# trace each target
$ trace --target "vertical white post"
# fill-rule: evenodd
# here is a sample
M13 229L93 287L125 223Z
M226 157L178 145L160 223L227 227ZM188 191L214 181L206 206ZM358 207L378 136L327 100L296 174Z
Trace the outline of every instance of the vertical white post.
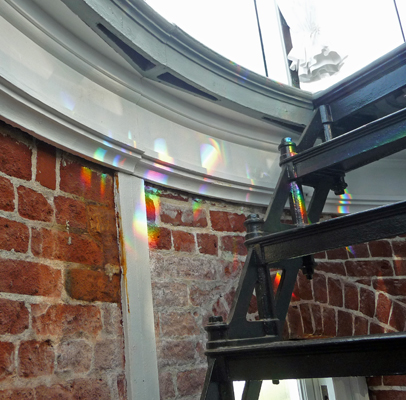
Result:
M121 262L123 271L122 278L122 301L125 342L126 371L128 398L132 400L159 400L159 388L155 337L151 281L147 229L147 223L144 188L144 181L134 176L121 173L117 173L116 184L116 197L120 221Z

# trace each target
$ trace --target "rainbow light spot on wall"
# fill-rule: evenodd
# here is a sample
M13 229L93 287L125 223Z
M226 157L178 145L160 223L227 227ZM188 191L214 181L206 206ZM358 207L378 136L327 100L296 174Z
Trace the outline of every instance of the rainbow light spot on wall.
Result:
M132 140L132 144L135 149L136 147L136 141L133 139L131 131L129 129L128 134L128 138L131 142Z
M144 178L147 180L164 184L166 184L168 180L168 176L164 174L152 170L148 170L144 175Z
M349 253L350 253L355 257L356 257L356 253L354 247L352 246L347 246L346 248Z
M338 213L346 213L346 214L350 213L350 206L352 198L352 196L345 188L345 192L344 194L339 196L340 197L339 204L340 204L337 209Z
M221 151L219 144L215 140L210 138L209 140L211 144L202 144L200 148L201 162L202 167L206 169L208 174L212 174L215 170L218 165L222 160Z
M60 92L60 95L63 105L71 111L73 111L75 107L75 102L72 96L69 94L65 92Z
M100 191L102 196L104 197L106 185L106 181L107 175L105 174L101 174Z
M202 184L200 185L198 190L200 194L206 194L208 193L208 189L209 185L207 184Z
M81 169L80 177L81 181L85 186L89 187L91 186L92 174L92 170L86 167L82 166Z
M193 210L193 215L194 221L196 221L202 216L203 212L202 203L199 201L194 201L193 204L192 208Z
M235 66L237 71L238 76L236 80L237 82L242 83L246 80L249 73L249 72L247 69L243 69L240 65L230 60L229 63L234 66Z
M132 224L132 228L134 236L140 240L144 241L144 242L148 240L148 234L146 220L146 214L145 197L144 199L141 192L139 201L135 209L133 216Z
M107 152L107 150L100 148L98 148L95 152L93 156L96 160L103 162L104 160L105 155Z
M174 158L169 156L169 155L165 139L161 138L154 140L154 149L158 154L158 158L162 161L172 164L173 164L174 160Z

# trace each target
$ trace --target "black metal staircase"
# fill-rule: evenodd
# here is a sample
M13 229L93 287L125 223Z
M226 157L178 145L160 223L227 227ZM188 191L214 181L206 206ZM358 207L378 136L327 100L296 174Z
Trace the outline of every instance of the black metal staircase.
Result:
M315 111L313 119L296 144L289 138L285 138L280 145L281 159L281 175L264 219L252 214L246 222L248 253L228 321L224 323L220 317L212 317L206 329L208 333L207 353L208 369L201 400L234 400L233 381L246 381L243 400L258 400L262 380L390 374L406 374L406 333L296 341L282 341L282 330L299 269L311 278L314 267L313 253L406 233L406 201L336 218L318 223L330 189L337 194L344 194L346 173L406 148L406 108L400 109L366 124L334 137L334 123L332 108L340 117L342 126L362 108L352 105L356 96L353 92L332 100L334 107L323 104ZM365 83L356 89L363 94L366 87L375 88L374 94L361 104L369 106L391 96L406 85L406 74L398 75L405 69L404 62L383 72L387 85L382 84L382 77L374 77L376 83ZM246 315L254 290L257 298L259 321L247 321ZM281 217L288 199L294 225L281 224ZM314 188L312 198L306 210L302 189L303 185ZM282 270L281 280L275 294L270 270ZM390 80L402 76L402 82ZM349 97L349 104L342 99Z

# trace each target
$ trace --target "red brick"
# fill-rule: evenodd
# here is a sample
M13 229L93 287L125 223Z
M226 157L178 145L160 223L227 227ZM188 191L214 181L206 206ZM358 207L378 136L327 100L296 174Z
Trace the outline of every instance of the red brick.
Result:
M299 305L302 318L304 334L313 334L314 332L312 320L312 317L309 304L305 303Z
M1 177L0 178L0 194L1 192L0 201L0 209L6 211L14 211L15 206L14 201L15 198L14 193L14 188L12 183L8 179Z
M360 312L370 317L374 317L375 313L375 293L372 291L364 288L360 288Z
M55 214L57 223L67 226L70 228L77 228L86 229L87 224L86 211L86 207L85 202L61 196L57 196L59 197L55 197L54 202L56 210Z
M100 379L96 379L84 378L82 379L77 379L68 383L71 387L73 392L73 396L72 400L111 400L110 390L106 382L105 382Z
M124 344L122 340L112 339L105 339L99 341L95 344L94 351L94 368L98 370L112 370L123 369L124 365L124 361L123 346Z
M372 377L368 377L366 378L368 387L369 386L381 386L382 384L382 376L374 376Z
M330 260L344 260L348 259L348 254L346 248L337 248L339 249L335 249L327 250L327 258Z
M212 287L211 285L207 287L201 284L201 287L194 285L191 286L189 291L190 301L193 306L199 307L203 307L209 303L212 303L214 299L223 294L224 288L221 286Z
M103 263L103 251L99 244L86 234L82 235L71 233L45 229L32 230L32 250L34 255L50 259L54 259L64 261L74 262L87 265L96 266L101 266Z
M42 400L35 397L35 390L33 389L12 389L8 390L0 391L0 400L32 400L36 399L38 400Z
M406 391L386 390L381 390L383 391L377 390L372 390L374 391L370 391L371 399L372 400L406 400Z
M226 278L230 278L239 277L243 267L243 263L242 262L238 260L236 256L235 255L233 261L221 260L221 264L223 268L224 276Z
M381 293L379 293L378 296L376 310L376 318L381 322L387 324L389 320L389 317L391 309L392 302L391 301L388 297Z
M161 203L160 218L162 223L167 223L176 226L201 227L207 227L206 210L198 208L195 210L189 207L179 206L165 203Z
M105 272L79 269L72 269L67 271L65 287L69 296L74 299L93 302L94 301L111 302L120 303L120 279L119 275L115 274L110 278Z
M392 375L388 376L383 376L383 384L387 386L406 386L406 375Z
M196 247L195 244L195 239L193 234L191 233L180 231L172 231L172 234L174 242L174 248L176 251L193 252L194 252Z
M57 357L57 366L58 370L69 371L77 373L83 373L89 371L91 366L93 350L90 344L83 340L69 340L63 342L58 346Z
M329 273L335 274L337 275L341 275L345 276L347 274L346 273L343 262L321 262L317 263L317 270L323 271Z
M170 250L172 246L172 242L171 233L170 229L159 227L155 225L148 225L148 237L149 247L152 249L166 250Z
M322 311L320 305L316 304L310 304L313 317L314 325L315 328L314 333L316 335L321 335L323 331L322 322Z
M188 336L193 335L200 334L200 330L194 317L192 314L183 312L171 312L167 313L161 313L160 323L162 334L165 336L171 337L174 336Z
M26 180L31 180L32 175L31 168L32 151L28 146L8 136L1 134L0 137L0 170L6 174L15 177Z
M287 318L289 326L290 336L291 339L295 338L299 338L303 337L304 331L303 333L303 328L301 315L299 309L295 306L290 306L288 311Z
M326 259L326 252L323 251L323 252L316 253L313 255L316 260Z
M348 276L360 277L381 276L393 276L393 271L392 266L388 260L382 260L354 261L346 261L345 264Z
M160 366L161 368L165 366L172 365L182 365L192 363L195 361L195 345L194 341L186 340L172 340L168 341L164 341L161 346L160 351L159 357L158 357Z
M18 372L19 376L25 377L27 378L48 375L52 375L54 368L54 363L55 355L53 347L50 341L43 341L29 340L31 341L21 342L19 349L19 365Z
M368 333L368 320L362 317L356 316L354 318L354 335L367 335Z
M223 318L223 320L226 321L228 317L229 308L228 310L221 298L223 296L220 296L215 302L212 306L212 311L211 315L224 317ZM203 325L207 325L208 321L205 320Z
M406 276L406 259L393 259L394 269L396 277L397 276Z
M394 256L401 258L406 258L406 241L392 241L393 252Z
M406 279L378 278L380 279L376 279L373 283L373 286L375 290L382 291L394 296L402 296L406 295Z
M56 189L56 151L55 147L49 145L43 142L37 142L37 162L36 181L40 183L41 185L54 190Z
M323 322L323 334L324 336L335 337L337 332L336 319L335 310L331 308L328 308L324 307L323 310L322 314Z
M327 303L327 288L326 277L323 275L316 272L313 276L313 289L315 300L316 302L323 303Z
M345 308L353 310L358 310L359 307L358 290L357 286L353 284L349 283L345 283L344 286L345 307Z
M0 259L0 291L10 293L16 293L20 294L44 296L59 297L61 292L61 271L42 264L16 260L4 260Z
M28 311L23 302L14 301L5 299L0 299L0 335L5 334L17 334L21 333L29 327L29 315Z
M345 311L339 310L338 309L337 316L337 336L352 336L353 330L353 325L352 314L349 313Z
M6 378L13 373L15 367L14 362L14 344L7 342L0 342L0 381Z
M72 391L69 385L56 384L49 387L45 386L40 386L35 388L36 400L72 400Z
M371 322L370 324L370 328L369 333L372 334L382 334L386 332L385 327L382 326L378 324Z
M298 284L299 298L303 300L313 300L313 295L311 285L311 281L301 272L303 271L299 271L297 279Z
M156 262L153 257L151 258L152 270L152 276L158 278L164 277L166 279L170 277L191 280L208 280L212 281L217 277L216 273L218 266L218 260L209 258L195 257L184 257L176 255L174 256L165 257L165 261Z
M188 305L188 289L186 284L173 282L153 282L152 284L154 307L184 307ZM195 304L199 306L202 304ZM192 287L191 290L192 293Z
M353 245L346 247L346 248L349 258L369 258L369 252L367 244L363 243L359 244Z
M373 241L368 243L368 244L370 251L372 257L392 257L392 249L390 244L389 241L384 240L380 240L378 241Z
M241 214L231 213L220 211L210 211L211 224L212 228L217 231L238 232L245 232L246 230L244 223L246 219L245 215Z
M89 233L101 243L103 244L103 250L104 264L109 264L119 265L119 249L117 237L117 233L116 218L114 209L103 206L90 205L87 207L88 221L88 227Z
M234 288L232 288L226 293L225 293L223 297L227 304L230 310L233 303L235 297L236 291Z
M13 248L15 252L25 253L28 249L29 239L29 231L28 227L24 224L6 219L7 218L0 218L0 249L11 251Z
M247 255L247 249L244 244L245 238L241 236L224 236L221 238L222 250L224 251L231 252L234 254L242 255L243 256Z
M152 195L146 194L145 200L146 204L146 208L147 218L148 223L155 223L156 218L156 214L155 205L153 200L150 196Z
M33 324L33 329L37 335L65 337L72 336L82 337L87 335L94 338L102 329L101 314L99 308L95 306L69 305L65 304L53 305L45 308L41 305L32 304Z
M114 186L113 177L108 173L102 173L90 168L81 160L70 156L68 159L62 160L60 170L60 189L65 192L73 194L94 201L110 205L114 205Z
M398 331L404 331L405 329L406 315L406 306L400 304L396 302L393 302L392 311L391 317L389 322L390 326L394 328Z
M169 399L175 397L175 390L174 386L172 373L168 372L161 372L159 376L160 399L164 400Z
M18 197L18 208L19 214L23 217L31 220L35 220L48 222L52 221L54 212L52 207L47 200L42 194L35 191L29 188L22 186L17 187Z
M328 303L333 306L342 307L343 305L343 290L342 285L340 280L336 279L328 278L328 294L329 299Z
M198 232L197 237L197 241L199 252L203 254L218 255L218 238L216 235L208 234L199 234Z
M179 372L177 375L177 383L178 393L182 396L192 396L190 395L201 393L205 377L206 371L205 367L204 368L196 369L187 371Z

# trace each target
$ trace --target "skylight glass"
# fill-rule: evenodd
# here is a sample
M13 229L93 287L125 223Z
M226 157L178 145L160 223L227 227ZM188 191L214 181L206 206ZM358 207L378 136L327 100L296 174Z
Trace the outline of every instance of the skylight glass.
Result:
M322 74L309 82L301 81L299 88L313 92L323 90L367 65L404 42L401 29L401 22L406 29L406 0L256 0L263 40L269 78L288 85L291 81L291 76L288 66L288 59L282 35L278 6L289 27L293 46L292 54L304 54L311 59L314 47L327 46L327 52L334 51L341 57L338 72ZM264 76L265 71L255 10L254 0L147 0L148 4L169 21L173 23L205 45L235 63ZM305 46L306 34L312 35ZM309 46L309 41L314 41L316 35L317 40Z

